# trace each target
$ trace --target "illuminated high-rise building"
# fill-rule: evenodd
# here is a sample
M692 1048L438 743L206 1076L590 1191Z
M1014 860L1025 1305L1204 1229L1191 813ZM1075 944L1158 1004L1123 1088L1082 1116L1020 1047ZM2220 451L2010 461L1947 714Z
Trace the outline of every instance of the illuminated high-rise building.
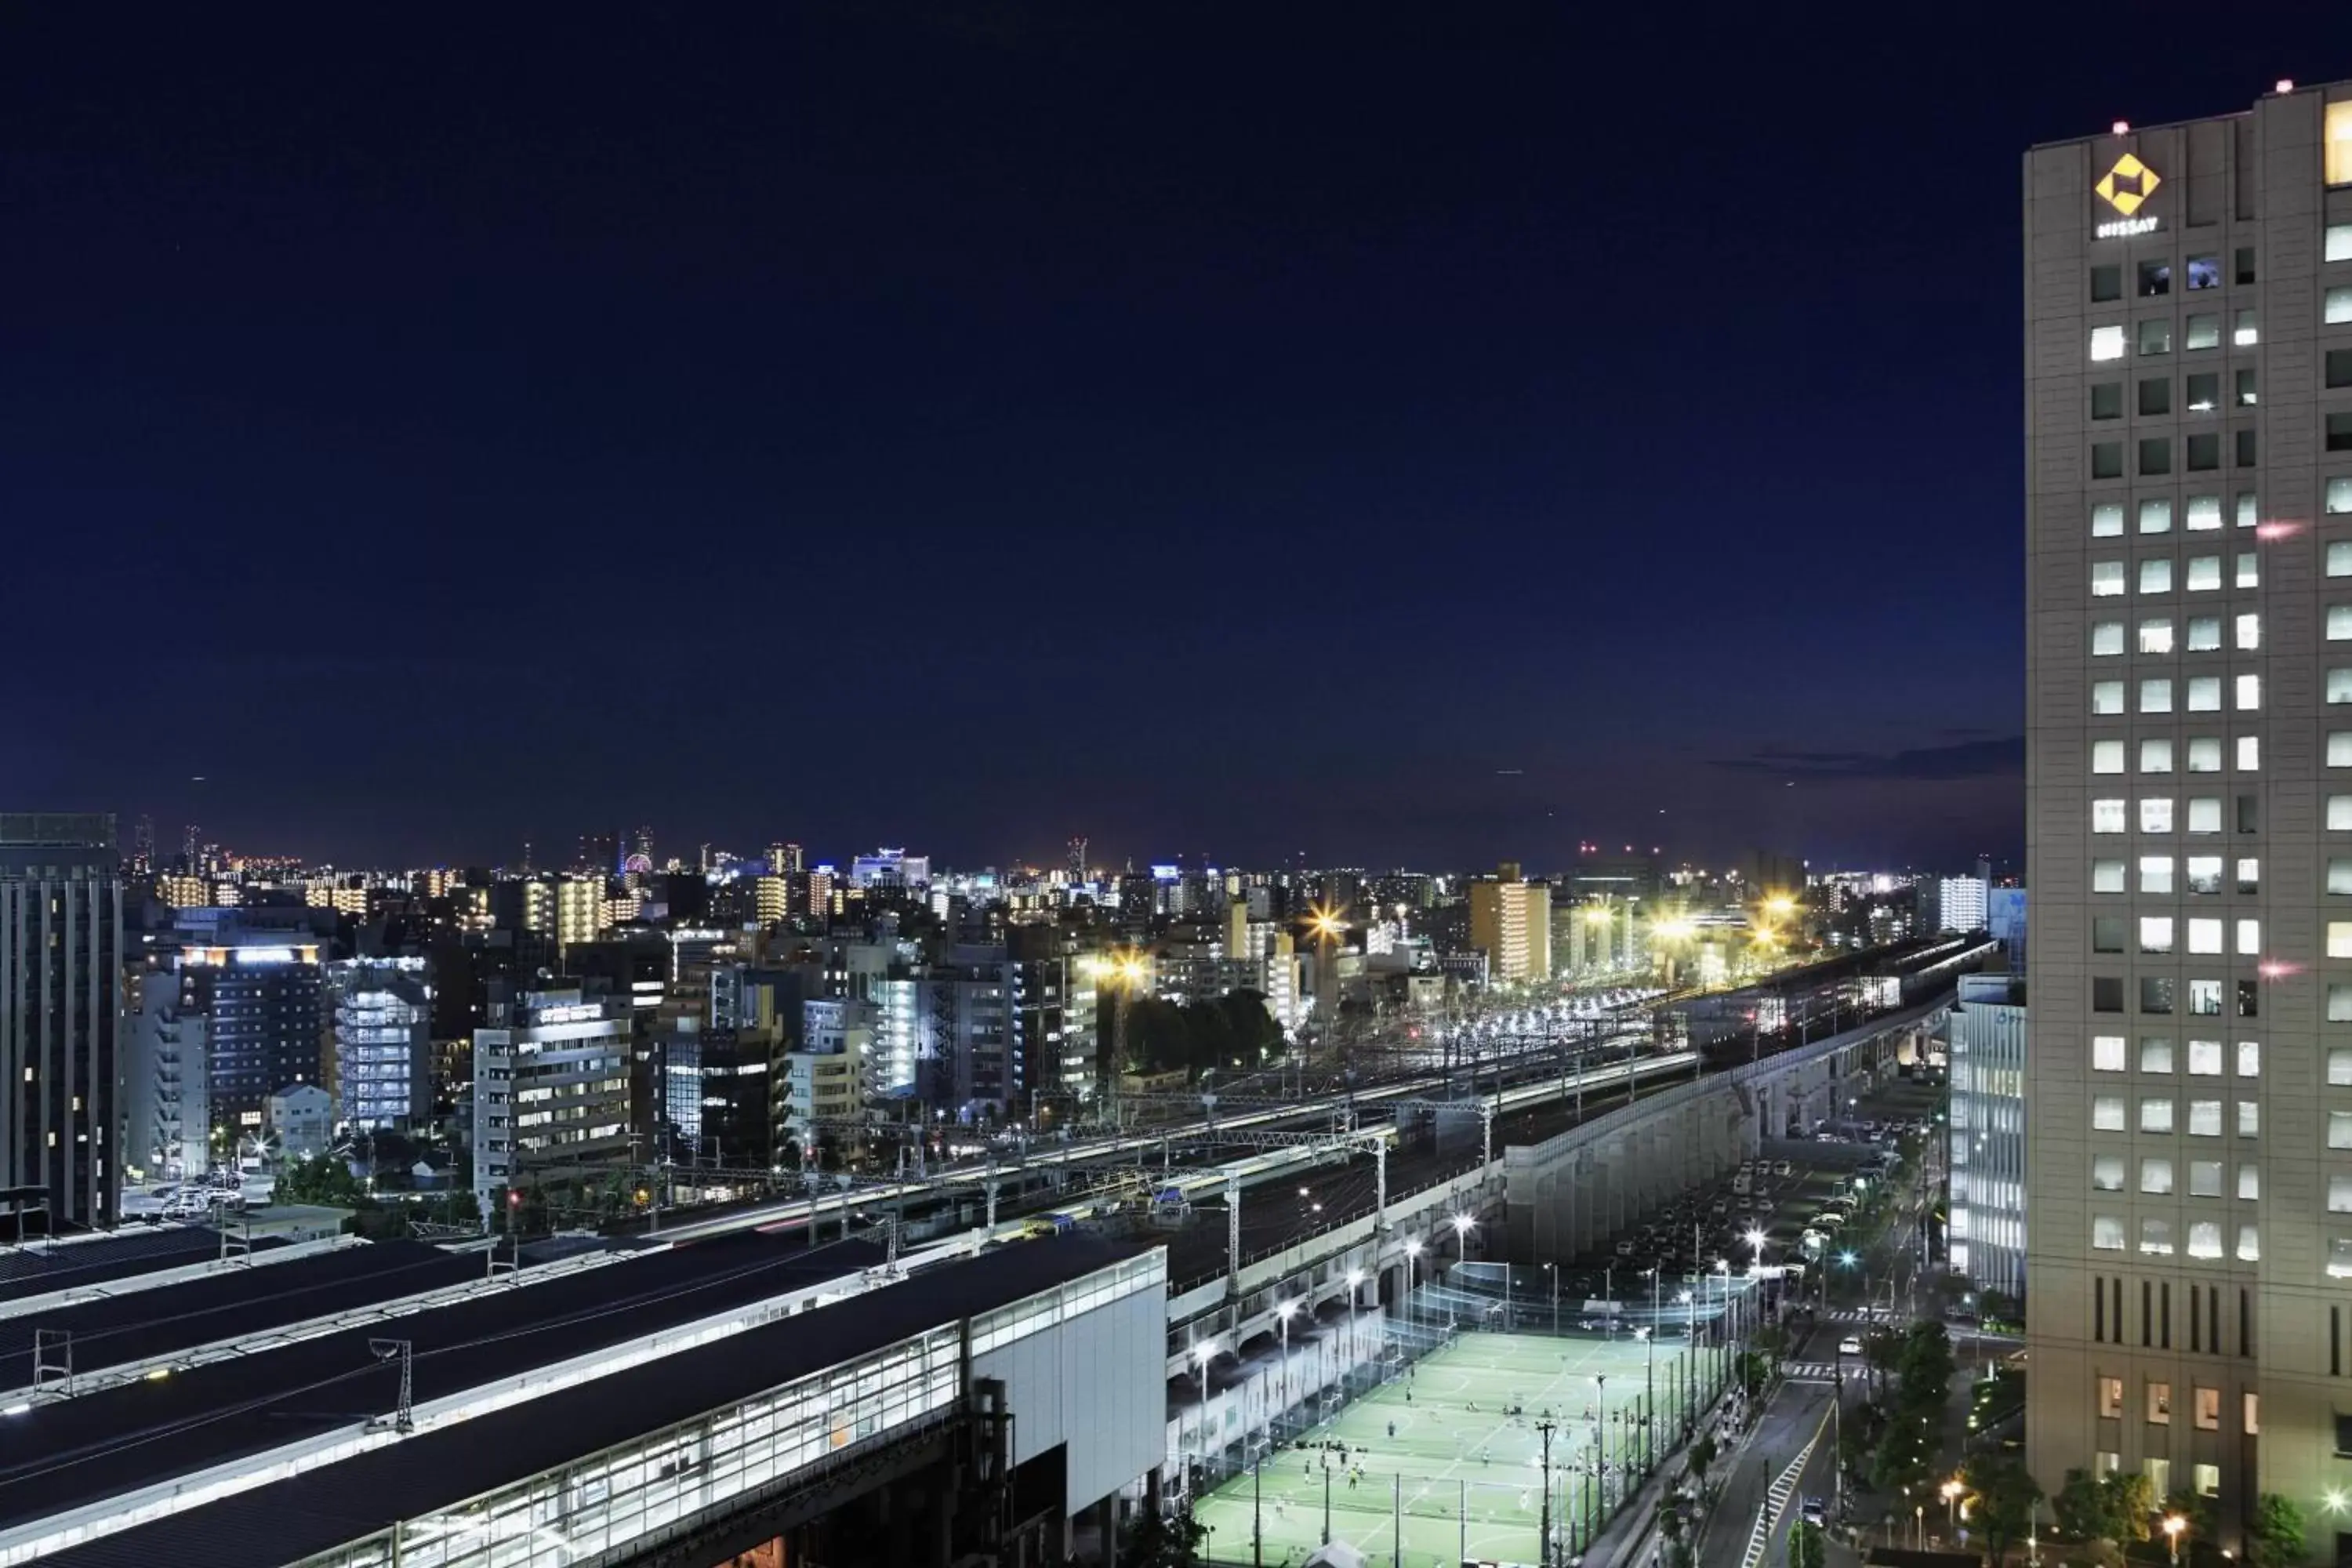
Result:
M8 1090L0 1120L0 1186L38 1189L52 1228L111 1226L117 1217L122 1176L118 1099L123 899L112 816L97 814L0 814L0 1078Z
M1549 886L1523 879L1516 864L1506 863L1496 879L1475 881L1470 888L1470 941L1487 954L1490 976L1499 982L1547 981L1551 974Z
M2113 132L2034 148L2024 156L2028 880L2033 900L2027 1051L2028 1464L2053 1492L2072 1468L2147 1476L2156 1496L2200 1495L2214 1518L2200 1544L2248 1555L2245 1526L2263 1492L2284 1495L2308 1521L2306 1562L2343 1561L2352 1543L2340 1512L2352 1413L2352 82L2274 91L2231 116Z

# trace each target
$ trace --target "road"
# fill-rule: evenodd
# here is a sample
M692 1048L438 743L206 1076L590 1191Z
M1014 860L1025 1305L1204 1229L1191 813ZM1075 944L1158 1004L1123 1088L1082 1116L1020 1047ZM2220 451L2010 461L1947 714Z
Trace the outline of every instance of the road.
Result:
M1740 1568L1755 1520L1766 1503L1770 1484L1813 1436L1829 1411L1832 1391L1827 1384L1787 1383L1769 1400L1759 1422L1731 1461L1700 1555L1700 1568ZM1828 1495L1832 1441L1823 1434L1795 1495L1813 1491ZM1764 1559L1768 1564L1785 1561L1785 1537L1797 1510L1793 1499L1772 1537Z

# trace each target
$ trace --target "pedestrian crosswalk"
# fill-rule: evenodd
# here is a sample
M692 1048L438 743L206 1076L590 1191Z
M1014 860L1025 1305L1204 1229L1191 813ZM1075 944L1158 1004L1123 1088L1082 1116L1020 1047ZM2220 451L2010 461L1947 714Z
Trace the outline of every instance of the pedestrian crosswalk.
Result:
M1836 1380L1836 1363L1825 1362L1801 1361L1783 1363L1783 1374L1789 1381L1830 1383Z

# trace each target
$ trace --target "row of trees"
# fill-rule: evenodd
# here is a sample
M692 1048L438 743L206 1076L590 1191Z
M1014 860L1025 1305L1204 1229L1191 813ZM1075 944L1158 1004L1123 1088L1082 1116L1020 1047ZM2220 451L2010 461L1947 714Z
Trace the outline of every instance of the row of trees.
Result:
M2182 1518L2190 1541L2209 1537L2214 1525L2209 1500L2189 1490L2177 1489L2159 1504L2147 1476L2117 1472L2098 1478L2080 1468L2068 1469L2062 1489L2051 1501L2060 1531L2080 1539L2105 1541L2123 1545L2149 1542L2157 1533L2159 1520L2169 1514ZM2261 1494L2245 1541L2245 1561L2254 1568L2291 1568L2303 1560L2305 1520L2295 1502L2280 1493Z
M1861 1407L1844 1426L1841 1459L1852 1473L1865 1475L1872 1487L1889 1495L1926 1487L1935 1472L1944 1409L1956 1367L1948 1335L1941 1322L1922 1322L1901 1334L1883 1331L1870 1335L1864 1348L1881 1397Z
M1283 1047L1282 1033L1258 992L1242 988L1213 1000L1181 1005L1153 998L1137 998L1127 1005L1128 1060L1133 1068L1148 1074L1182 1069L1195 1082L1207 1070L1251 1072L1261 1069Z

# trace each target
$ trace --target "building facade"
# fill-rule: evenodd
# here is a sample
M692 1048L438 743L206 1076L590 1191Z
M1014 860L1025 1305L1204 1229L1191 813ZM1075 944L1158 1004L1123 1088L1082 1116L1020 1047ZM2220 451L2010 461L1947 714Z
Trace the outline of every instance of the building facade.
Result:
M112 816L100 814L0 813L0 1079L10 1087L5 1113L0 1113L0 1188L39 1190L30 1201L46 1205L51 1228L109 1226L117 1219L122 1169L118 1132L123 892Z
M425 958L395 957L330 961L324 978L332 1018L336 1121L344 1127L370 1130L413 1126L428 1120L432 1108L431 1054L433 997Z
M1550 887L1520 879L1516 867L1507 867L1503 877L1474 883L1470 889L1470 944L1488 954L1490 978L1501 982L1545 981L1551 976Z
M2028 1463L2053 1491L2072 1468L2147 1474L2158 1496L2189 1490L2208 1499L2221 1546L2239 1550L2259 1493L2284 1493L2310 1519L2310 1562L2352 1548L2328 1502L2352 1486L2338 1411L2352 1411L2352 82L2297 89L2285 83L2243 113L2039 146L2024 157L2028 525L2028 884L2042 912L2030 928Z
M504 982L492 982L486 1025L474 1030L473 1135L476 1193L485 1216L494 1215L506 1191L553 1177L573 1175L624 1163L629 1156L631 1023L626 1001L577 990L518 991Z
M1985 1288L2021 1299L2025 1289L2025 1180L2027 996L2023 977L2002 974L1962 974L1948 1031L1948 1235L1950 1268Z

